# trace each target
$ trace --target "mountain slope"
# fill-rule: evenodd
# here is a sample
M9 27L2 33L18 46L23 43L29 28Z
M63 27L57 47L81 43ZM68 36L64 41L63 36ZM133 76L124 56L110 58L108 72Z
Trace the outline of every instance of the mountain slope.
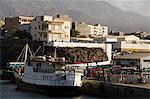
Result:
M150 27L149 23L150 21L148 17L145 17L135 13L131 12L125 12L113 6L106 2L102 1L85 1L61 0L40 0L3 0L5 1L0 1L0 17L10 16L25 15L34 16L46 14L47 15L55 15L59 13L62 14L67 14L73 18L73 20L78 21L84 21L91 24L95 24L99 23L103 25L109 26L111 30L118 31L128 32L143 31L150 31L149 29Z

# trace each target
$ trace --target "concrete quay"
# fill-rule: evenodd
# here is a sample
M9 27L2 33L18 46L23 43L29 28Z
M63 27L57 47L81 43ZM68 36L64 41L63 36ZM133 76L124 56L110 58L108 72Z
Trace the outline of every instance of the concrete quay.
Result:
M150 97L150 84L139 84L137 85L129 84L113 83L101 81L95 80L85 80L83 83L83 85L81 91L86 94L90 94L93 95L106 97L111 98L134 98L149 99Z

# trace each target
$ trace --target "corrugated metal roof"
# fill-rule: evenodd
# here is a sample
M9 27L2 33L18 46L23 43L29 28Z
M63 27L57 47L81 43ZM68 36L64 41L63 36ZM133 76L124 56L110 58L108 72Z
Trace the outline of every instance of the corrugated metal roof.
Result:
M129 54L119 55L113 58L116 59L139 59L145 57L150 56L150 53L131 53Z

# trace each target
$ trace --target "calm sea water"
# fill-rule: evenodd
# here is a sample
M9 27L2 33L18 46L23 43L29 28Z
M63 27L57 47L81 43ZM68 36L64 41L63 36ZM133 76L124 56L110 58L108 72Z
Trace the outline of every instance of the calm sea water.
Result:
M61 99L59 98L64 99L104 99L104 98L92 96L83 94L84 95L76 96L62 96L64 97L57 95L59 96L52 96L45 94L39 93L28 91L24 91L17 89L16 90L16 85L11 83L1 82L0 83L0 99L59 99L57 98Z

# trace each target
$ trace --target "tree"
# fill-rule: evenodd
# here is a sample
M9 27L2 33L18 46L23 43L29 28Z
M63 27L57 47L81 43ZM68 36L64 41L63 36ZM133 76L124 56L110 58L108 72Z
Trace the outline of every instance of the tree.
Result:
M73 29L71 29L70 33L71 31L71 37L77 37L78 36L80 32L77 31Z

